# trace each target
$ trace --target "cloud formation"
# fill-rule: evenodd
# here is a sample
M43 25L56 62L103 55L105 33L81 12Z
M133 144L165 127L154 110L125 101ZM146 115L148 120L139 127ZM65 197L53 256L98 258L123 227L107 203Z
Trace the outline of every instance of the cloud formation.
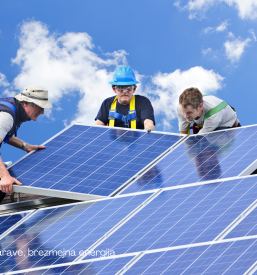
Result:
M29 85L39 85L48 89L50 99L56 110L62 111L60 104L61 99L67 95L79 94L80 98L78 99L77 106L71 106L65 120L65 124L69 124L75 115L74 121L81 122L85 124L94 124L94 119L101 104L104 99L114 95L109 82L112 78L113 72L117 67L128 63L126 57L127 53L123 50L118 50L111 53L103 54L103 58L99 57L94 51L94 45L90 36L86 33L67 33L62 35L58 35L49 33L47 26L40 22L34 21L22 23L19 39L20 47L15 58L11 61L20 67L20 72L9 85L4 75L0 73L0 85L6 89L4 94L12 94L14 90L22 91L24 86ZM138 79L143 83L138 86L137 93L150 97L153 103L155 114L160 116L159 129L170 129L172 120L175 118L175 111L180 93L186 88L193 86L197 87L204 93L212 93L222 88L222 81L225 79L211 70L207 70L201 67L194 67L184 72L178 69L170 73L158 73L153 76L147 76L136 74ZM48 113L48 117L54 118Z
M257 39L254 31L252 30L254 29L250 29L249 32L252 36L254 41L257 41Z
M225 20L225 21L221 23L222 24L216 27L208 27L204 29L204 33L206 34L216 32L221 32L226 30L228 25L227 20Z
M9 82L7 80L5 75L1 73L0 74L0 86L4 86L5 87L9 86Z
M232 62L238 62L243 53L244 53L245 49L249 44L249 43L251 40L250 38L244 39L246 40L242 40L239 38L231 41L226 41L224 44L225 49L226 53L226 57Z
M191 19L200 16L204 15L205 12L215 5L217 5L221 3L226 3L226 4L235 8L238 10L238 14L241 19L251 19L253 20L257 18L257 1L255 0L246 0L248 1L242 0L191 0L183 7L179 9L184 9L188 10L190 14L189 16ZM178 2L176 2L175 6L179 6Z
M101 58L93 52L94 45L90 36L86 33L67 33L59 37L54 34L49 34L48 27L40 22L31 21L23 24L21 28L21 33L19 38L20 46L16 57L11 61L15 64L19 65L21 69L20 74L13 80L13 88L20 90L25 86L29 84L34 84L42 86L48 89L51 102L57 104L64 95L76 93L80 93L81 99L78 103L77 111L75 105L73 108L77 120L92 124L94 121L94 117L101 101L105 98L112 95L108 82L111 80L113 68L126 63L126 52L122 50L106 54L106 59Z

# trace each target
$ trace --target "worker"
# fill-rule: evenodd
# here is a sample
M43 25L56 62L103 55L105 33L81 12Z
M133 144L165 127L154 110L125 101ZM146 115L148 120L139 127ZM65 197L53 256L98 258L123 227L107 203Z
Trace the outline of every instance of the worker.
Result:
M241 127L235 111L229 104L222 100L214 96L207 95L209 96L204 95L196 88L191 87L183 91L179 98L179 104L177 108L177 115L179 123L179 129L180 133L185 134L189 134L190 129L190 125L192 122L194 123L192 127L194 134L199 133L203 134L208 132L236 127Z
M15 147L25 151L28 153L34 150L39 149L44 149L46 146L32 145L25 142L17 137L17 131L20 126L24 122L32 120L36 121L39 115L44 114L44 108L52 108L52 104L48 100L48 91L42 87L36 86L26 86L23 91L24 92L18 94L13 97L5 98L0 98L0 145L3 141ZM19 185L23 184L11 176L5 166L0 155L0 189L1 187L0 196L0 202L4 197L6 193L12 193L13 191L12 184L15 183Z
M154 130L155 121L154 116L154 112L153 108L149 99L143 96L139 95L132 95L136 92L138 82L133 71L128 67L123 66L116 69L113 76L113 81L109 82L112 86L112 89L117 96L110 97L104 100L97 115L95 119L96 120L95 125L105 125L119 127L125 127L135 129L145 129L149 132Z

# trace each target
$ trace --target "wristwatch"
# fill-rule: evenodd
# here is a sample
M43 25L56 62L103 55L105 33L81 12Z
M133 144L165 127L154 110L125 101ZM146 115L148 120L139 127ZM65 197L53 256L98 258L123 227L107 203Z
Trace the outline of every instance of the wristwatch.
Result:
M23 143L20 149L23 150L25 149L26 143L27 142L23 142Z

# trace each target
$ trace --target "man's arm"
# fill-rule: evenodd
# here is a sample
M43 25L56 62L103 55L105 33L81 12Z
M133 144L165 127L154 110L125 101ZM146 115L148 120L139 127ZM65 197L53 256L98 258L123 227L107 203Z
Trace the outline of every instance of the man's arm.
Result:
M190 126L190 121L189 123L181 113L180 105L178 105L176 111L177 116L179 124L179 130L181 134L188 134L188 129Z
M105 126L105 124L101 121L97 119L95 123L95 125Z
M21 149L22 145L23 145L23 141L20 139L14 136L12 136L9 140L8 144L9 144L17 148ZM25 147L22 149L28 153L34 150L40 149L44 149L45 147L46 146L38 145L32 145L28 143L26 143Z
M155 128L154 125L153 121L149 119L145 119L144 122L144 129L150 128L152 132L153 131L154 131Z

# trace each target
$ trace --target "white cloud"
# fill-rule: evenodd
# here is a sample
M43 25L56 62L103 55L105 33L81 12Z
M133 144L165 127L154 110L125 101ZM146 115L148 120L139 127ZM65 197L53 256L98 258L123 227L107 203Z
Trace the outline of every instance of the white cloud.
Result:
M231 32L229 32L228 35L228 37L232 39L233 38L235 38L235 35Z
M251 40L250 38L244 39L246 40L242 40L239 38L232 41L226 41L224 44L225 49L227 58L231 60L231 62L238 62L243 53Z
M75 115L75 121L87 124L94 124L94 119L103 100L108 97L114 95L111 86L108 82L112 79L113 72L116 67L127 63L126 57L127 53L123 50L116 51L104 54L106 59L100 57L93 52L94 45L90 36L86 33L69 33L59 36L49 33L47 26L39 22L31 21L23 24L19 38L20 46L16 57L11 61L21 67L20 72L6 90L5 94L12 94L14 89L22 91L24 86L29 85L39 85L48 89L51 102L55 104L55 108L61 111L60 100L66 95L80 94L77 105L69 107ZM159 122L164 130L170 129L171 122L175 117L175 110L180 93L186 88L193 86L197 87L204 93L210 93L214 92L222 87L222 82L224 78L211 70L206 70L201 67L195 67L185 71L177 70L171 73L158 73L152 77L148 76L140 75L136 72L137 79L148 84L139 84L137 94L141 94L147 96L152 100L156 114L161 116ZM62 121L67 126L71 121L71 114L67 114L67 118ZM51 119L55 119L48 110L46 113Z
M6 76L0 72L0 86L6 87L10 85L6 78Z
M221 23L222 24L217 27L208 27L204 29L204 33L206 34L216 32L221 32L226 30L228 25L227 21L225 21Z
M226 30L228 25L227 21L225 21L220 24L222 25L219 25L216 29L217 32L221 32Z
M204 56L212 52L212 49L210 48L206 49L203 49L202 52Z
M146 94L150 97L154 107L155 113L164 115L163 124L166 129L170 127L170 121L176 117L175 109L178 103L178 99L180 94L187 88L192 87L197 87L201 92L205 94L213 93L222 88L222 82L224 78L211 70L207 70L201 67L197 66L190 69L186 71L177 70L171 73L157 73L152 79L152 83L155 85L148 86L146 89Z
M96 55L92 50L94 47L90 36L86 33L67 33L59 37L55 35L49 34L48 27L40 22L31 21L23 24L21 28L21 33L19 38L20 46L16 57L11 61L21 67L21 73L13 80L13 87L21 91L25 85L39 85L49 89L49 97L52 103L56 103L65 95L79 92L81 97L78 103L77 110L73 108L76 115L76 120L83 121L84 123L93 124L96 113L103 99L113 95L113 93L108 82L111 81L113 69L122 64L126 63L126 52L122 50L106 54L107 58L103 59Z
M250 33L253 37L254 41L257 41L257 39L255 33L251 28L249 31Z
M204 32L205 34L212 33L214 29L213 27L208 27L204 29Z
M189 1L188 1L187 5L183 7L183 9L187 9L190 13L189 17L191 18L195 18L195 17L204 15L205 12L212 7L223 2L231 6L235 7L238 11L239 17L242 19L251 19L253 20L257 18L257 1L255 0L191 0ZM180 9L181 11L181 6Z

